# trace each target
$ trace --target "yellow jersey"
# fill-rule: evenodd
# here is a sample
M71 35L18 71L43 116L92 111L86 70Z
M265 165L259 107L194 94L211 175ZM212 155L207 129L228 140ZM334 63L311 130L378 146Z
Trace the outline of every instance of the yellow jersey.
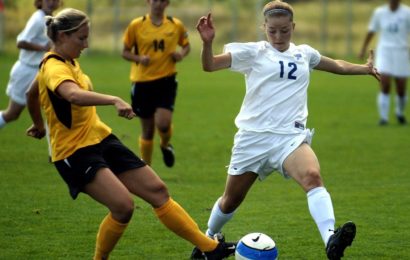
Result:
M188 35L186 29L180 20L169 16L164 17L161 25L157 26L153 24L149 15L148 15L134 19L128 26L124 34L123 42L126 47L134 51L135 54L140 55L148 55L150 58L150 62L148 66L144 66L133 62L131 66L130 78L132 82L139 82L150 81L165 77L170 76L176 73L176 69L175 62L172 58L171 54L176 51L177 46L185 46L189 44Z
M76 60L65 60L52 52L48 52L43 59L37 78L39 86L39 93L40 103L46 117L49 130L53 162L67 158L77 150L83 147L99 143L111 133L111 129L99 119L95 106L80 106L72 104L60 97L56 92L59 85L65 81L71 81L75 83L83 90L92 91L92 84L88 76L84 74Z

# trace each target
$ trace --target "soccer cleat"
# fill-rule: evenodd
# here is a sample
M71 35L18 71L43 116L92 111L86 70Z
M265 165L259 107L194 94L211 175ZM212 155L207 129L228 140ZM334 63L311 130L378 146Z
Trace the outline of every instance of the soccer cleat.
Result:
M235 255L235 252L237 243L229 242L220 242L216 248L212 251L208 252L204 252L203 255L206 257L203 259L210 260L221 260L229 257Z
M351 245L353 240L354 240L356 233L356 227L354 223L352 222L346 222L343 226L338 228L335 230L333 235L331 235L328 241L326 248L326 253L329 260L340 260L342 256L343 257L346 247Z
M165 147L160 146L163 156L163 160L166 166L168 167L172 167L174 165L175 159L174 150L172 145L170 144L169 144Z
M384 126L388 124L388 121L385 119L380 119L379 121L379 125L382 126Z
M403 116L405 115L398 115L396 116L399 123L399 124L403 125L407 123L407 121L405 117Z
M194 260L204 259L209 260L215 260L224 259L235 254L236 247L237 243L229 242L225 242L225 238L223 234L222 233L218 233L214 235L214 239L219 241L219 243L215 250L208 252L203 253L199 248L195 247L192 252L191 255L191 259Z

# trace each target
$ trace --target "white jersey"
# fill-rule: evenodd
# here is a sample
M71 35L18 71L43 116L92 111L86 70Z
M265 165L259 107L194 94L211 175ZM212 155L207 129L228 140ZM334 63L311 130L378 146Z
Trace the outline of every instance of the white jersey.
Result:
M275 49L266 41L242 43L231 43L224 46L224 53L231 53L232 60L231 65L231 70L244 74L246 82L246 93L240 111L235 120L235 124L239 129L248 131L263 132L267 131L280 134L299 133L305 129L308 115L307 102L307 89L309 84L310 74L311 70L320 62L321 55L318 51L307 45L301 45L297 46L292 43L287 51L281 52Z
M43 46L46 46L49 41L49 39L46 34L45 15L44 11L38 10L33 13L22 32L17 36L17 42L24 41L36 44ZM38 66L42 59L45 52L28 50L24 49L20 49L19 57L19 61L27 65L34 66Z
M410 32L410 8L406 5L400 4L397 10L393 12L387 4L375 9L369 24L368 30L372 32L380 32L378 44L378 48L382 48L387 47L409 49L408 38Z

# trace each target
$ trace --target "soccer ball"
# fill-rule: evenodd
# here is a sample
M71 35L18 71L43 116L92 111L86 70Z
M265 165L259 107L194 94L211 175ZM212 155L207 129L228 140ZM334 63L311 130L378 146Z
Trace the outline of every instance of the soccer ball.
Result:
M238 242L235 254L235 260L273 260L277 259L278 255L278 251L276 247L275 243L272 238L265 234L261 233L250 233L241 238L242 239Z

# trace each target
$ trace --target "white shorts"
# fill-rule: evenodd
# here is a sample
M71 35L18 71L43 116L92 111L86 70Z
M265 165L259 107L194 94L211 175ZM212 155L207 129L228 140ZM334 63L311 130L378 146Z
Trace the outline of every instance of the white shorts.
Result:
M253 172L257 174L260 180L264 180L267 176L276 171L282 174L285 178L289 178L283 168L283 164L286 158L297 148L303 143L311 144L314 130L306 129L302 132L297 134L289 134L287 135L268 132L259 133L255 132L249 132L241 130L236 133L234 140L234 145L232 149L232 154L230 163L228 167L228 173L231 175L240 175L246 172Z
M21 105L26 105L26 97L25 93L34 79L38 71L38 66L30 66L20 62L21 61L17 61L13 66L10 73L10 78L7 86L6 93L12 100Z
M406 78L410 76L410 57L408 48L394 48L378 47L376 53L376 59L375 57L376 62L375 64L377 69L381 74L385 74L390 75L393 77L401 77Z

